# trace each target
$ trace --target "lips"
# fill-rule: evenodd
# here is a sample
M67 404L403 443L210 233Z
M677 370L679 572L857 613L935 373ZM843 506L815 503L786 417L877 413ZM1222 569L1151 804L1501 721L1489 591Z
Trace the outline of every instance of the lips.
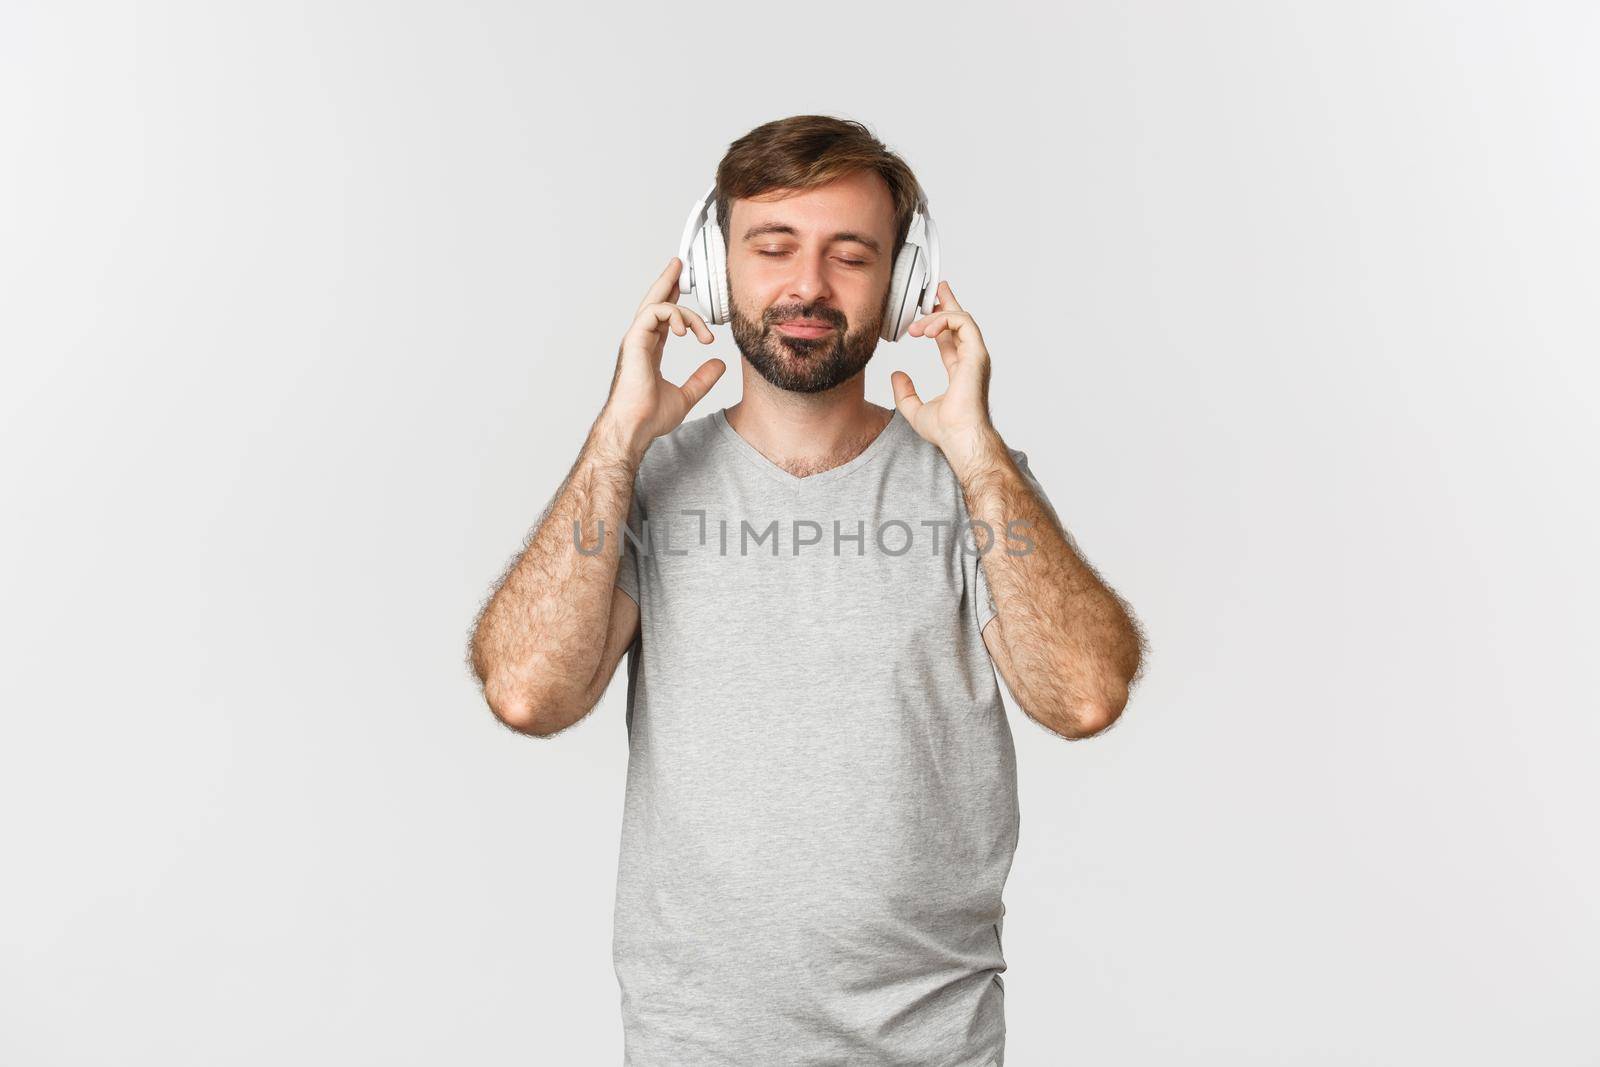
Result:
M814 338L822 336L833 331L831 324L814 320L798 319L779 323L778 328L782 331L796 337Z

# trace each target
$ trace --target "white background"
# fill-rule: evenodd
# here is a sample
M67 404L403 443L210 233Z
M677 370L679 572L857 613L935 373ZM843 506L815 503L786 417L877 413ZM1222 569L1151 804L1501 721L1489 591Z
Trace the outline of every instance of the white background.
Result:
M1011 709L1020 762L1023 834L1007 891L1008 1064L1596 1064L1596 619L1600 20L1594 4L1308 3L866 6L541 9L532 4L7 4L0 18L0 473L4 504L0 935L0 1059L9 1064L618 1064L622 1049L610 927L626 752L621 683L578 728L544 743L496 724L462 665L472 615L568 467L606 393L618 341L729 142L762 121L808 111L862 119L917 169L942 229L945 273L990 342L995 424L1029 460L1089 557L1138 610L1154 645L1148 678L1113 731L1065 743ZM884 344L868 370L870 399L890 404L889 371L905 367L928 397L944 387L933 341ZM738 353L722 326L714 350L732 369L695 417L738 399ZM674 337L665 364L678 381L709 353Z

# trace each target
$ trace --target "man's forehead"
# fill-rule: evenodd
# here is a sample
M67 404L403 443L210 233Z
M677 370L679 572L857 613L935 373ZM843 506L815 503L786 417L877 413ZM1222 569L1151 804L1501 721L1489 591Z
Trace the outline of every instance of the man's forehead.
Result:
M818 234L839 239L841 234L874 246L894 237L893 202L886 185L874 175L876 188L860 183L833 182L823 186L800 190L787 189L770 191L751 198L734 199L730 205L730 227L734 239L741 240L767 233Z

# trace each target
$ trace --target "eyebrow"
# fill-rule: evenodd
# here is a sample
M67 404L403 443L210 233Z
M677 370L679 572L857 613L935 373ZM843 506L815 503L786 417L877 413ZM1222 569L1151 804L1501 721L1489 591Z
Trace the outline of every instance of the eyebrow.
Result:
M798 231L795 227L783 223L770 222L753 226L742 237L747 241L755 237L772 233L799 236ZM873 237L849 231L843 231L833 234L830 240L836 242L852 242L860 244L881 255L881 244Z

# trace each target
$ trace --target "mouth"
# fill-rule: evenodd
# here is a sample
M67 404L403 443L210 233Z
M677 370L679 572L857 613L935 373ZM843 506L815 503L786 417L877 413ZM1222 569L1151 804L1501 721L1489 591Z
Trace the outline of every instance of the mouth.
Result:
M781 331L792 336L806 338L817 338L833 332L834 328L829 324L812 320L805 320L801 319L784 322L777 324L777 328Z

